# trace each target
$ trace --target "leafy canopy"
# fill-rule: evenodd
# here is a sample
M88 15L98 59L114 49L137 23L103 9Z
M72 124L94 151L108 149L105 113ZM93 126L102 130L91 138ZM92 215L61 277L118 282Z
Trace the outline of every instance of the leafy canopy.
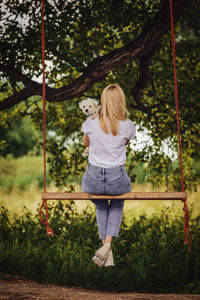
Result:
M147 162L151 173L148 179L155 184L167 183L169 189L180 189L180 176L178 164L172 171L170 178L168 175L172 160L176 158L177 146L177 134L173 84L173 71L171 49L169 6L168 1L140 1L119 0L99 1L65 1L47 0L45 4L45 46L47 93L47 123L48 129L56 133L55 137L48 136L47 148L49 153L48 157L51 168L51 173L58 186L63 184L69 175L78 176L84 170L85 163L81 155L82 150L80 127L84 117L78 108L78 101L88 96L99 100L103 88L108 84L115 82L119 83L124 90L128 100L128 108L130 112L130 117L138 126L139 131L146 127L154 145L145 140L141 151L134 151L129 146L127 165L130 174L133 180L136 176L131 171L134 164L140 161ZM2 0L1 10L0 35L1 33L0 64L0 94L1 124L6 126L27 115L31 117L34 125L37 129L42 129L42 116L41 85L38 81L42 73L41 54L41 1ZM199 99L200 95L199 79L200 33L200 23L198 13L200 7L198 1L173 0L176 41L176 63L178 79L180 117L182 140L184 176L186 188L198 186L199 169L195 167L199 159L200 147ZM163 150L163 143L173 150L174 157L166 154ZM68 143L68 147L63 147L64 140Z

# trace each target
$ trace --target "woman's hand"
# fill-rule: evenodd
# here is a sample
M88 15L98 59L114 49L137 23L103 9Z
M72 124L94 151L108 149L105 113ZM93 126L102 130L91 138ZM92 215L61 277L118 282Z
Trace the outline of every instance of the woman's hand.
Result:
M85 147L89 147L90 143L90 141L88 135L84 134L83 137L83 144Z

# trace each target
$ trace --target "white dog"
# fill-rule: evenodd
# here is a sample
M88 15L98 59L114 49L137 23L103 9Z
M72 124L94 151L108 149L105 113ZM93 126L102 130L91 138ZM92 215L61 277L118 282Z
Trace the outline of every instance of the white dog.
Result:
M91 116L92 119L95 119L98 115L100 110L100 106L98 101L90 98L89 98L82 100L79 104L80 109L84 112L83 113L87 115L87 116Z
M85 114L89 117L90 115L91 119L95 119L99 114L100 110L100 106L98 101L90 98L88 98L83 100L79 103L79 106L81 110L82 110L84 114ZM84 156L88 156L89 152L89 148L86 148L82 155Z

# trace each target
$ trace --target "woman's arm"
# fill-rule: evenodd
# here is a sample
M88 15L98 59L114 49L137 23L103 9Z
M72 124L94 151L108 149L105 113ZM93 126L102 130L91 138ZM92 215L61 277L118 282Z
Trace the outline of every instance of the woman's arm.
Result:
M128 146L128 144L130 140L131 139L126 139L125 147L127 144Z
M90 141L88 135L84 134L83 137L83 144L85 147L89 147L90 143Z

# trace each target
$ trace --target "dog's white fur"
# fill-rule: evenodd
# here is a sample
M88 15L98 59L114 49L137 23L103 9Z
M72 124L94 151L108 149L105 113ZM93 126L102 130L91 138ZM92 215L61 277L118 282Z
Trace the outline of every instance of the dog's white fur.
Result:
M82 100L79 104L80 109L84 112L83 113L87 115L87 116L91 116L92 119L96 118L98 116L100 108L99 102L96 100L89 98Z
M87 116L91 116L91 119L95 119L98 115L99 114L100 106L98 101L90 98L89 98L82 100L79 104L80 109L84 112L83 113L87 115ZM87 147L83 153L82 155L84 156L88 156L89 152L89 148Z

